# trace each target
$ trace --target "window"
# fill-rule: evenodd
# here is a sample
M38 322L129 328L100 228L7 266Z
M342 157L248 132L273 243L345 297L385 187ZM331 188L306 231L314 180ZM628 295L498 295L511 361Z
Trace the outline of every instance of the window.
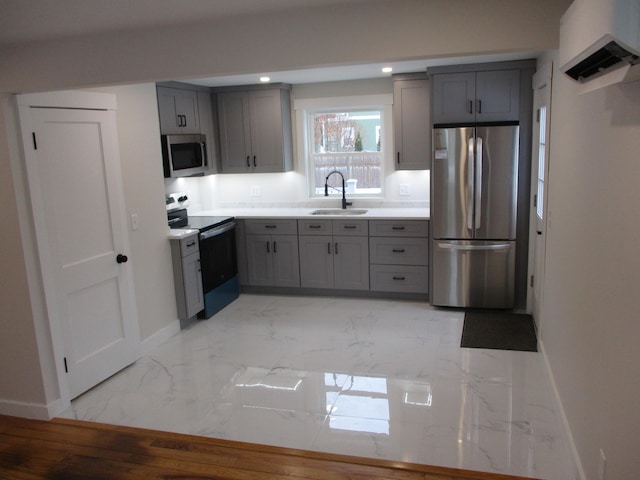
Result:
M322 99L303 99L296 102L295 107L299 112L298 122L299 128L303 125L303 130L305 141L304 155L307 161L307 173L310 197L320 197L325 195L325 181L329 184L328 195L338 197L342 196L342 178L338 175L331 175L327 182L326 178L333 171L339 171L345 179L346 193L351 197L383 196L385 153L386 140L391 130L386 122L390 122L390 110L393 100L385 95L373 95L358 97L342 97Z
M537 186L536 207L536 213L539 220L543 220L544 212L544 198L545 176L546 150L546 137L547 121L546 106L542 106L539 110L539 121L538 164Z

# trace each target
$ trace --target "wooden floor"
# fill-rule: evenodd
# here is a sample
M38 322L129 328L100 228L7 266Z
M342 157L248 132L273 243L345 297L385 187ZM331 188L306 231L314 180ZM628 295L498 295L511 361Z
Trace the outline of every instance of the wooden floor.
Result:
M399 480L504 480L522 478L516 477L429 466L297 450L125 427L61 419L46 422L0 415L0 479L49 479L53 480L96 479L174 479L271 480L279 479L354 480L372 479Z

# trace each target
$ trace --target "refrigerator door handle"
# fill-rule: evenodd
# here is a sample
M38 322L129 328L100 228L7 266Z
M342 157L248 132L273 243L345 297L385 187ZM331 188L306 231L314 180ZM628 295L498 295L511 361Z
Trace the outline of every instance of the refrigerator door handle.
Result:
M438 243L438 248L449 250L468 251L479 251L488 250L492 251L507 250L513 246L509 243L500 244L482 245L456 244L448 243Z
M467 210L466 214L467 224L467 230L474 230L473 218L474 198L473 192L474 190L474 173L475 157L473 136L468 140L467 175Z
M481 228L482 217L481 213L482 209L482 191L483 169L483 140L481 137L477 137L476 142L475 183L475 229L477 230Z

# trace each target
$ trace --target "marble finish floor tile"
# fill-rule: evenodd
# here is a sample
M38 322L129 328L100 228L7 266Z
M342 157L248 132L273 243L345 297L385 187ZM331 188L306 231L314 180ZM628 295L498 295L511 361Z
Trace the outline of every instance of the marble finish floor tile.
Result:
M212 318L195 323L129 367L73 401L62 417L149 428L264 444L558 480L575 478L571 457L542 353L460 348L463 312L432 308L427 303L390 300L244 295Z

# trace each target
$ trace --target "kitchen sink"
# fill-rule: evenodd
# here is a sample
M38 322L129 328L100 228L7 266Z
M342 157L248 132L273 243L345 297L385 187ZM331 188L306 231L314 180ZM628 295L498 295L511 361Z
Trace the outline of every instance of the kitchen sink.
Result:
M311 211L311 215L343 215L347 216L352 215L361 215L367 213L367 209L321 209L317 210Z

